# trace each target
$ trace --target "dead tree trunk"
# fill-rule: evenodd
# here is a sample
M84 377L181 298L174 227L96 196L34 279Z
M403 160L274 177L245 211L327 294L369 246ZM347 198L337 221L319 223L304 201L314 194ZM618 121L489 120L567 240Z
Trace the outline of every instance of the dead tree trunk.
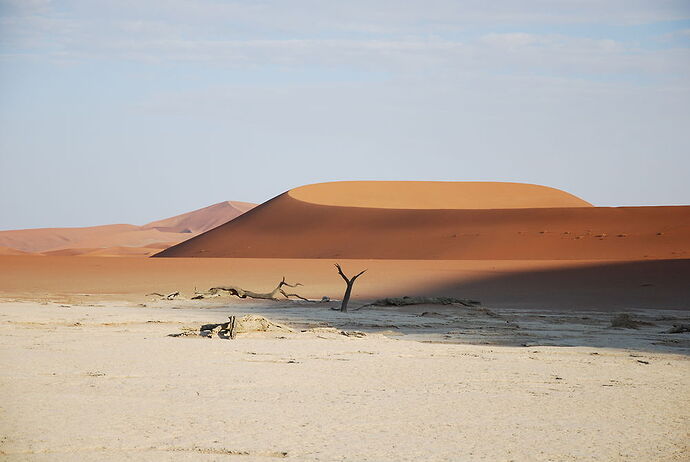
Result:
M197 293L192 299L201 299L216 295L220 292L224 292L243 298L265 299L268 300L279 300L279 294L284 296L287 299L294 297L309 301L308 299L297 294L292 293L288 294L283 290L283 286L293 288L303 285L300 283L290 284L285 281L285 276L282 280L270 293L259 293L247 290L234 286L224 286L214 287L205 293Z
M227 328L230 339L235 339L237 330L236 317L234 316L230 316L230 320L228 324L228 328Z
M341 266L336 262L335 267L337 268L339 275L343 278L346 283L346 289L343 298L340 310L342 312L346 312L347 308L351 295L352 290L355 280L365 272L367 271L366 269L351 278L347 277L342 270Z

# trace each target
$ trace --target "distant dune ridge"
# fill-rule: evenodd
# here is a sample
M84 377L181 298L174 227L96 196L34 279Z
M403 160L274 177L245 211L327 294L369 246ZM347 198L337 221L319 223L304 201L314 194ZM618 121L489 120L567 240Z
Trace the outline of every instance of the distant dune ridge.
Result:
M159 253L157 257L210 257L388 259L554 259L673 259L690 257L690 206L658 207L596 207L568 193L547 187L514 183L468 182L363 182L325 183L300 187L282 194L234 220Z
M142 229L155 229L162 232L187 233L196 234L202 233L218 226L254 208L257 204L233 201L227 201L216 204L191 212L179 215L169 218L152 222L146 225L142 226Z
M0 231L0 255L6 255L18 252L59 256L147 256L197 235L233 219L254 207L251 203L226 201L197 210L140 226L121 224L76 228L50 228Z

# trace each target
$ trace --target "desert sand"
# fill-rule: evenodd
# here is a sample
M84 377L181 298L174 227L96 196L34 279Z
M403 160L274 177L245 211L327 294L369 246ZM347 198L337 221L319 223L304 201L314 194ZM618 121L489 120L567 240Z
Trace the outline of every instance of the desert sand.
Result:
M240 217L192 239L162 251L156 256L169 257L332 258L370 259L559 260L628 260L690 258L690 206L662 207L595 207L561 191L524 185L530 193L518 200L509 195L510 190L519 197L523 188L509 183L480 183L484 200L474 200L477 186L469 182L468 200L484 207L480 209L468 209L462 194L466 183L451 183L439 189L458 189L444 201L438 194L422 195L418 189L424 187L439 188L430 182L345 182L306 186L289 191L259 206ZM399 196L411 204L405 209L395 200Z
M125 224L105 225L92 227L72 228L47 228L0 231L0 255L14 254L9 251L59 256L149 256L161 250L209 230L232 219L253 208L255 204L234 201L220 203L173 217L153 222L140 226Z
M322 305L242 303L227 300L213 305L155 301L143 306L120 303L80 305L20 303L0 303L0 397L0 453L8 460L222 460L379 461L383 460L472 461L687 461L690 406L688 341L679 346L661 332L671 321L655 312L657 325L639 330L609 329L600 314L571 318L545 313L494 313L494 317L453 307L427 318L418 312L366 311L342 314ZM194 333L203 323L226 321L229 314L262 313L292 330L238 334L235 340L174 334ZM510 347L515 324L522 324L530 343ZM562 343L571 341L573 346L548 346L550 335ZM654 345L649 338L669 341Z

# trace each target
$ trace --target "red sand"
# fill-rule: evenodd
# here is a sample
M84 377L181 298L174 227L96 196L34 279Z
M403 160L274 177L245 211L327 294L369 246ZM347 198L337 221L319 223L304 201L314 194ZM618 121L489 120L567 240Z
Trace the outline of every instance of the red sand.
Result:
M77 256L103 255L114 256L149 256L168 246L181 242L228 221L251 209L255 204L240 202L224 202L170 218L153 222L143 226L121 224L79 228L52 228L0 231L0 246L29 253L40 253L48 255ZM1 250L0 254L9 254Z
M430 195L431 199L408 200L416 209L395 208L395 194L405 197L419 193L427 184L435 191L437 184L416 182L342 182L307 186L284 193L230 222L157 254L162 257L303 258L399 259L544 260L672 259L690 257L690 206L666 207L592 207L572 196L549 188L527 186L534 196L531 205L526 199L514 200L504 197L512 184L472 184L472 188L480 187L485 195L482 203L508 207L503 209L457 209L465 199L449 198L445 204L439 196ZM559 208L544 208L547 199L552 202L564 201ZM378 186L381 192L372 196L361 196L361 190L373 195ZM440 209L430 208L446 204L446 208ZM450 184L442 183L442 188L451 188ZM531 208L518 208L518 203ZM522 193L519 186L514 193Z
M369 271L356 283L355 299L410 295L446 295L479 299L488 306L622 310L637 308L689 309L690 292L690 206L598 208L548 188L530 187L531 201L505 196L505 185L498 185L494 195L486 183L466 190L483 188L484 199L471 199L476 207L506 207L501 209L469 209L464 199L453 198L443 203L443 196L404 199L418 208L402 208L396 200L421 188L421 183L385 183L374 198L356 191L376 192L374 185L351 182L333 184L302 187L284 194L223 225L161 252L163 256L190 257L239 257L243 258L90 258L15 256L0 256L0 297L75 302L104 299L145 300L144 293L182 291L184 296L217 285L235 284L257 291L269 291L285 275L290 282L301 281L300 293L313 298L342 296L343 284L332 265L340 261L348 274L368 267ZM148 239L137 248L114 249L118 252L144 256L165 244L148 238L152 235L180 235L182 231L202 228L205 222L175 217L140 228L126 225L92 228L84 244L115 235L140 234ZM110 250L93 245L74 251L68 245L58 251L69 254L110 255ZM54 246L56 233L28 229ZM556 200L558 208L544 205Z
M487 306L503 306L516 308L625 310L636 308L688 309L690 297L690 260L676 260L629 262L606 261L592 262L581 261L439 260L416 261L408 260L340 260L346 273L350 274L368 268L367 272L357 281L353 295L357 299L410 295L444 295L479 299ZM284 275L289 282L301 282L298 293L318 299L325 295L335 299L342 297L344 285L333 266L335 260L309 259L261 259L187 258L165 259L136 258L1 256L0 261L0 297L6 299L47 300L64 303L95 303L100 300L117 300L146 301L145 294L153 292L166 293L181 291L183 296L190 297L195 289L204 290L216 285L237 285L256 291L270 291Z

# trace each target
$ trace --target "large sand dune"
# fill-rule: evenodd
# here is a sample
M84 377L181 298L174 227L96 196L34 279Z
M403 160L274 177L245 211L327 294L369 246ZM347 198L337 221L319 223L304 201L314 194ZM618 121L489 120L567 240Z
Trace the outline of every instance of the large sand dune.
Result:
M181 242L235 218L256 205L243 202L223 202L194 211L140 226L121 224L76 228L52 228L0 231L0 245L20 252L62 256L83 256L88 255L111 256L148 256L157 252L161 249ZM0 254L10 254L9 250L0 252Z
M337 182L312 184L290 190L287 194L297 200L313 204L352 207L396 209L497 209L575 207L591 207L591 204L569 193L549 187L531 184L500 182L447 182L415 181L345 181Z
M518 259L574 259L666 259L690 257L690 206L660 207L595 207L564 192L539 186L502 183L347 182L305 186L284 193L234 220L157 254L164 257L344 258L367 259Z

